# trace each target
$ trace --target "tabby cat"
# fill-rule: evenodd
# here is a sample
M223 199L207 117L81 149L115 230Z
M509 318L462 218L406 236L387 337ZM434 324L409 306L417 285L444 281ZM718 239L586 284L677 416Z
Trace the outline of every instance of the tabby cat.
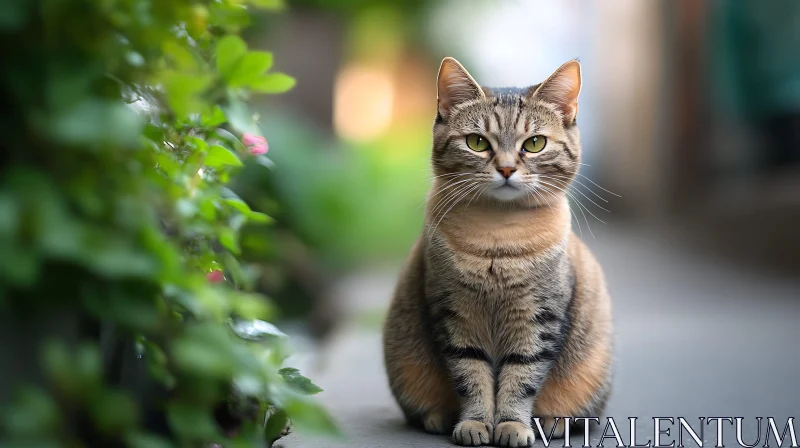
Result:
M390 386L408 421L436 434L452 431L453 442L464 445L530 446L535 439L533 417L539 417L547 435L564 436L564 417L599 416L611 389L612 330L610 301L601 269L594 257L571 230L571 213L565 192L580 167L581 149L576 119L581 81L580 64L575 60L565 63L545 81L529 88L482 88L454 58L444 58L438 76L438 111L433 130L432 168L436 177L427 203L425 231L413 248L400 278L384 329L384 355Z

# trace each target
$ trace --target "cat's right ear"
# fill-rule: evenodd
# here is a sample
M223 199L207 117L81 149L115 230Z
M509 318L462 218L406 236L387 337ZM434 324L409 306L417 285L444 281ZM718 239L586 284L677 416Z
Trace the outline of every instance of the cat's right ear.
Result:
M463 102L485 97L484 92L466 70L458 61L451 57L445 57L441 64L438 75L438 113L446 120L453 107Z

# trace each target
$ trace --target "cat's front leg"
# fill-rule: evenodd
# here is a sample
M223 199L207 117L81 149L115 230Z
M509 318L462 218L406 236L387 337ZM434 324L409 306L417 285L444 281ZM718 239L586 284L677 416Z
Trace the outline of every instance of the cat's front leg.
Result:
M498 385L493 441L496 446L521 447L532 446L535 436L531 426L533 405L534 400L537 390L543 381L536 380L543 375L541 363L536 354L526 354L512 353L501 358L497 377Z
M559 345L552 342L554 338L549 335L558 333L560 327L557 315L549 310L541 310L532 320L536 329L530 328L531 323L525 322L509 323L505 349L498 361L496 409L493 441L496 446L523 447L532 446L535 436L531 426L534 401L538 392L545 381L560 350Z
M461 400L461 409L459 421L455 426L453 433L453 441L460 445L472 446L487 445L491 443L493 430L495 403L494 398L494 382L492 365L488 356L485 351L477 347L449 344L444 351L456 390Z

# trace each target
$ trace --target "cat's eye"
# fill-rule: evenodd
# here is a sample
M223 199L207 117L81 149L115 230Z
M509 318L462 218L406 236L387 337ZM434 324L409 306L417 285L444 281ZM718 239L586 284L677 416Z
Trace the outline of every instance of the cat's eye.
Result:
M537 153L543 150L546 145L547 141L545 136L540 135L531 137L523 142L522 147L523 152Z
M486 150L490 148L490 144L486 138L480 135L476 134L469 134L466 139L467 144L470 149L477 152L481 152Z

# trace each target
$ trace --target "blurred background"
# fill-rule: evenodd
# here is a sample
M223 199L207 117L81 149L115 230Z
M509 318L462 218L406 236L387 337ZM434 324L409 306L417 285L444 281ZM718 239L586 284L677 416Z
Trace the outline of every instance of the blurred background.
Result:
M291 92L258 105L273 160L281 168L261 183L282 198L281 221L291 260L290 280L263 285L283 305L291 329L323 343L322 348L310 348L328 398L340 405L350 391L368 391L374 405L393 412L380 365L379 327L398 271L423 222L423 200L430 183L429 156L436 101L435 78L442 57L455 56L483 86L524 86L540 82L564 61L580 57L584 77L579 116L587 181L576 196L591 213L576 213L575 226L603 263L615 302L620 364L619 385L610 409L633 415L637 412L698 414L704 403L728 403L715 408L726 415L796 411L799 395L787 372L798 367L796 358L784 352L799 340L794 320L800 310L800 61L800 2L785 0L751 2L699 1L394 0L368 1L296 0L279 20L266 17L249 31L252 46L268 41L280 69L299 81ZM758 360L779 367L756 386L741 387L761 374L738 365L744 352L766 346ZM681 357L684 363L657 373L643 371L643 365ZM703 349L679 352L680 342L707 341ZM681 385L696 393L671 394L669 385ZM249 200L257 201L258 189L252 190ZM758 400L765 394L777 400Z
M312 283L322 287L326 278L381 265L397 266L422 228L424 196L429 186L429 156L436 99L435 80L439 62L446 55L457 57L481 84L492 86L524 86L540 82L562 63L579 56L584 72L580 119L585 164L581 172L598 185L583 181L608 202L586 193L611 213L601 210L583 196L575 194L605 225L587 213L588 225L600 232L624 226L665 228L681 233L690 247L755 270L773 270L788 276L797 275L800 264L797 217L800 212L800 56L794 49L800 42L800 5L790 0L762 2L690 1L641 2L630 0L603 2L518 0L368 1L299 0L292 3L287 17L264 17L262 25L251 28L251 43L270 42L281 70L298 78L295 90L261 104L261 122L272 147L271 156L280 167L270 183L288 203L283 221L304 253L297 269L306 262L321 276ZM586 233L584 215L577 214Z

